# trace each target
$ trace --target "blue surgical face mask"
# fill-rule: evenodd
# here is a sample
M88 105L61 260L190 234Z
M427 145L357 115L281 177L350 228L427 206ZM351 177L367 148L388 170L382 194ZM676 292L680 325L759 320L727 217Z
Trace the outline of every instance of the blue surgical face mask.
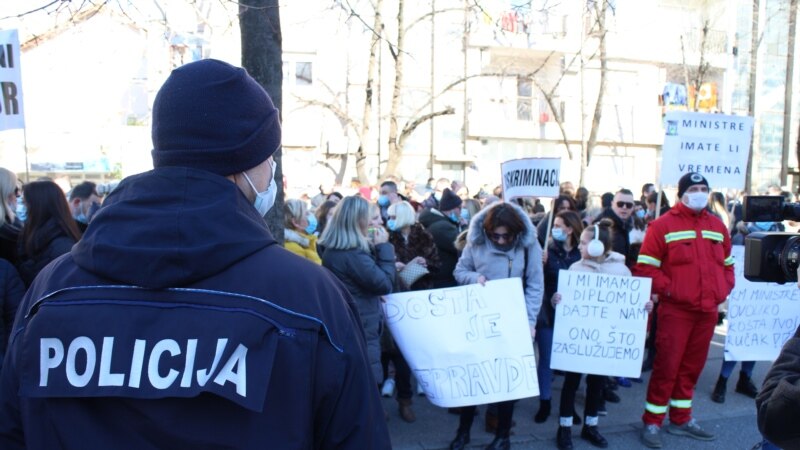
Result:
M385 207L389 205L390 201L388 195L383 194L378 197L377 202L381 207Z
M304 231L309 235L313 234L316 230L318 225L318 222L316 218L313 214L309 214L307 218L308 222L308 226L306 227Z
M775 222L755 222L754 224L758 229L763 231L767 231L771 229L774 223Z
M396 231L397 229L397 224L396 219L389 219L387 222L387 226L390 231Z
M261 216L264 217L274 204L277 192L277 186L275 180L275 173L276 163L271 160L272 175L272 179L266 191L262 192L258 192L254 185L247 174L243 172L244 177L256 194L256 197L253 203L253 205Z
M455 212L451 212L449 215L449 219L453 222L458 223L459 221L459 214L458 216Z
M566 241L567 237L568 237L566 232L560 228L552 228L551 232L553 239L557 241L562 242Z
M644 210L638 210L637 212L636 210L636 215L639 219L643 219L644 218L646 214Z
M468 209L464 208L462 208L461 211L461 218L468 222L470 221L470 214Z
M17 201L17 205L15 211L15 213L17 217L21 222L25 222L27 218L27 209L22 198L18 198Z

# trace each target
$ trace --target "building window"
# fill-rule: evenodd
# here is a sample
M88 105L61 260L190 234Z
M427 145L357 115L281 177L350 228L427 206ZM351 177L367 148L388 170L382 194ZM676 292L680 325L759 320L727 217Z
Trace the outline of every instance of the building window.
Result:
M299 86L307 86L312 85L312 62L295 62L295 84Z
M532 106L532 83L529 78L519 77L517 79L517 120L530 121L533 119Z

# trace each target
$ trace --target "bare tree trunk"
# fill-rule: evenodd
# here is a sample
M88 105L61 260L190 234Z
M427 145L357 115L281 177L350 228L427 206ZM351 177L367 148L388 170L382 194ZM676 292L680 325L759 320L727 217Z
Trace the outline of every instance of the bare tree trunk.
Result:
M359 134L359 145L356 155L356 165L357 175L360 181L364 186L370 183L366 168L366 151L365 147L366 139L368 138L372 112L373 90L373 80L377 56L377 50L380 43L382 28L381 12L382 8L382 0L377 0L375 6L375 12L370 45L370 52L368 61L365 103L363 111L362 124Z
M539 86L540 93L541 92L553 114L553 117L559 128L561 133L562 139L563 144L565 145L565 149L569 159L572 160L573 156L570 146L568 138L567 133L564 127L563 120L553 100L553 96L546 92Z
M241 4L239 12L241 39L242 64L251 76L263 86L270 96L276 108L280 111L282 107L282 37L280 23L278 0L249 0L246 5ZM273 235L278 242L283 242L283 208L284 196L282 178L282 151L280 147L273 155L276 162L276 171L274 175L278 189L275 205L266 216L267 223Z
M387 164L384 174L386 176L392 175L397 176L401 175L397 171L402 158L402 147L398 145L398 117L401 94L401 90L403 86L404 54L404 38L405 34L404 15L404 0L398 0L398 5L397 22L398 32L396 46L396 50L391 50L395 60L395 77L389 119L389 125L388 146L389 152Z
M794 64L794 53L796 28L797 0L791 0L789 11L789 32L787 48L787 58L785 82L784 111L782 153L782 157L780 177L781 185L787 185L790 147L790 138L792 107L793 78Z
M585 156L582 161L582 172L587 168L590 162L592 153L597 142L597 138L602 114L603 100L607 82L607 68L606 35L605 18L608 5L608 0L603 0L600 2L596 2L595 7L599 37L600 78L600 82L598 95L593 115L589 138L586 146Z
M756 84L757 64L757 60L759 41L759 22L760 0L753 0L751 43L750 69L749 78L749 92L748 111L749 115L754 117L754 124L757 123L755 116ZM751 140L750 149L748 155L745 186L745 191L750 192L752 188L752 171L755 134Z

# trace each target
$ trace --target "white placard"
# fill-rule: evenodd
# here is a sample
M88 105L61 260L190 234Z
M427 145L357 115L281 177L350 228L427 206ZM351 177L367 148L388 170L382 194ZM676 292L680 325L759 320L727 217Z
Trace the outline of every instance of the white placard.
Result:
M665 114L665 137L662 152L662 160L660 182L664 185L677 185L681 176L690 172L698 172L707 179L712 189L717 190L725 188L744 190L748 155L753 131L753 117L676 111L670 111Z
M724 359L736 361L772 361L776 359L786 341L793 336L800 321L800 291L795 283L781 284L749 281L743 276L744 260L744 246L737 245L732 247L732 255L735 260L735 286L728 298L728 328L725 342Z
M430 401L439 407L456 407L489 403L537 396L539 392L536 365L520 278L512 278L487 282L484 287L478 284L441 289L392 294L384 297L384 309L386 320L396 342Z
M25 128L24 118L20 63L20 48L17 30L0 30L0 130Z
M515 198L532 197L549 197L554 198L559 195L559 184L561 162L560 158L528 158L506 161L501 164L504 201L509 201Z
M559 270L558 290L563 300L556 308L551 364L551 368L580 373L637 378L641 375L648 314L643 307L650 297L651 278L631 277L577 271Z

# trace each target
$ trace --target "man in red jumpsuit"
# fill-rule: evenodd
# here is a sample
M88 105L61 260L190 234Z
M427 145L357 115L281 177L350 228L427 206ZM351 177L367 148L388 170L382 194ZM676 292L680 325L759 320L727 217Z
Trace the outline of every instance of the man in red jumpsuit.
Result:
M664 215L650 223L633 272L637 276L652 277L653 301L660 301L656 339L656 355L652 374L649 382L643 423L642 443L651 448L662 448L660 432L664 417L669 409L670 423L665 430L672 434L686 436L701 440L714 440L714 435L702 429L692 417L691 406L694 387L705 364L717 317L717 305L725 300L735 284L730 237L726 226L706 209L709 190L708 182L700 173L687 173L679 179L678 192L679 202Z

